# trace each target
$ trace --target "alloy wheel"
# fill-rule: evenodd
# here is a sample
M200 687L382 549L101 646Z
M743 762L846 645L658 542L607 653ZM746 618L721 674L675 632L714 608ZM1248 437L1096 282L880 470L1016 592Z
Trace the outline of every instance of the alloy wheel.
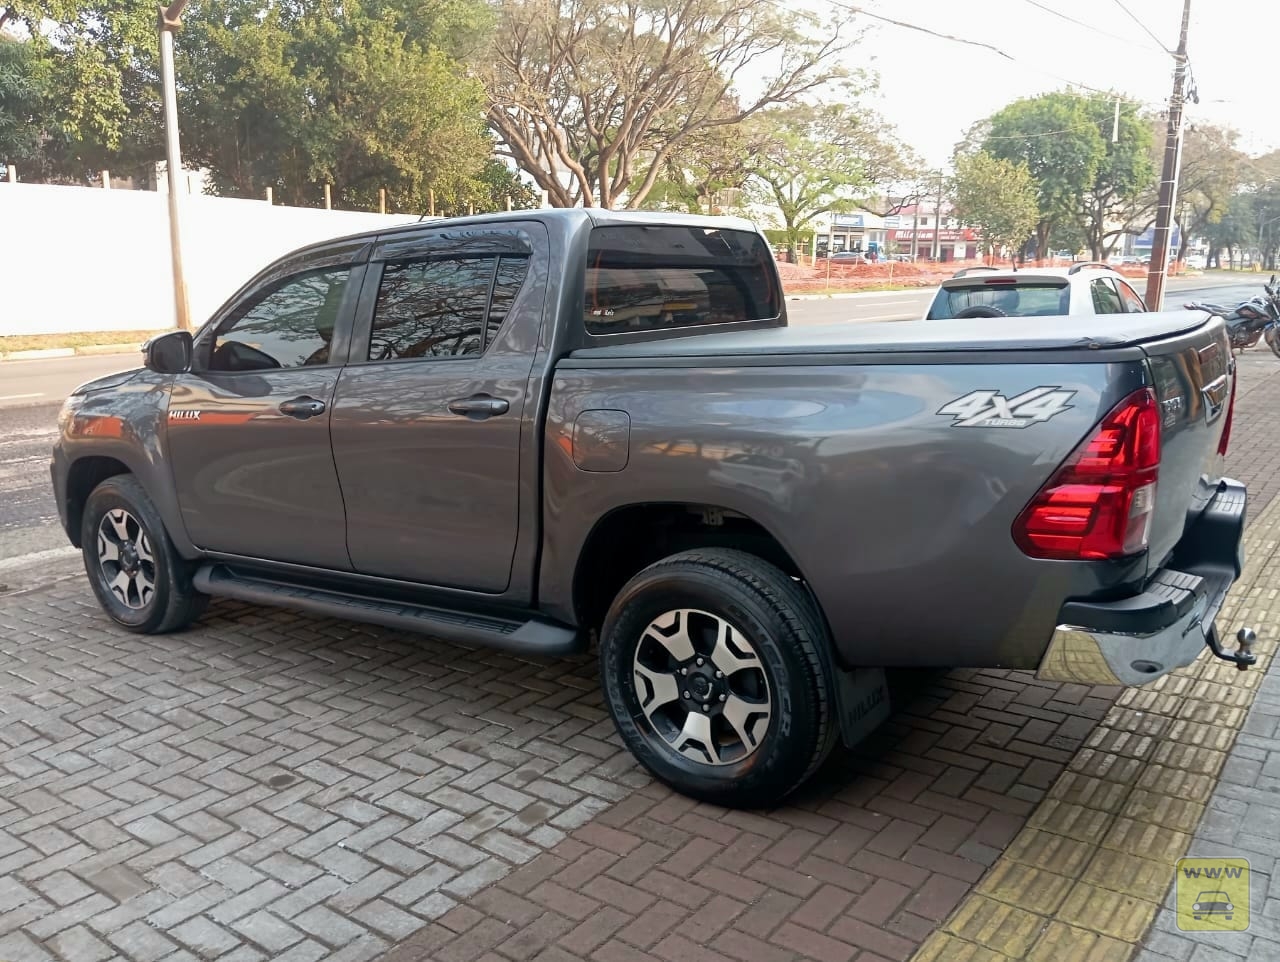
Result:
M99 563L106 586L121 603L132 610L141 610L149 604L155 596L156 584L155 560L148 534L139 521L128 510L116 508L105 513L98 526L97 541Z
M658 615L643 632L633 658L637 698L652 730L669 749L690 760L715 767L742 762L758 748L770 727L773 709L768 681L759 653L743 633L722 617L694 609L677 609Z

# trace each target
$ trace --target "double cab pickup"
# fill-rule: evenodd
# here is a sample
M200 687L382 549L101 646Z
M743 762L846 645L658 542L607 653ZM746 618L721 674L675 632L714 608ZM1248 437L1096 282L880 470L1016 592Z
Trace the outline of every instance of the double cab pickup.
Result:
M51 474L62 521L105 613L128 630L159 635L189 625L212 595L286 606L542 657L597 650L604 698L625 744L654 775L690 796L735 806L771 805L806 780L840 739L854 744L888 713L885 667L955 666L1029 669L1050 680L1139 686L1193 660L1205 647L1245 668L1253 655L1219 640L1214 619L1240 569L1246 488L1221 474L1232 419L1235 367L1222 320L1191 312L791 326L769 243L748 221L578 209L534 211L423 223L316 244L286 256L254 277L197 331L156 336L144 348L145 366L80 386L63 407Z

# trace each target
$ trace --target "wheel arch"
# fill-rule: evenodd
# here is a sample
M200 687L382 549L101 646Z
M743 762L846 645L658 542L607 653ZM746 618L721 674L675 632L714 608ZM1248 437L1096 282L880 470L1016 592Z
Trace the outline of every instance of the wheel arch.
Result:
M805 580L803 571L779 538L765 526L743 513L716 504L693 502L642 502L616 507L598 519L591 529L577 558L572 583L573 610L579 625L589 630L597 629L617 592L634 574L662 558L691 548L710 547L735 548L768 561L789 575Z
M84 509L91 492L104 481L112 477L128 474L137 476L130 466L116 457L104 455L85 455L72 462L68 468L65 498L66 502L67 532L72 544L77 548L81 547L81 530Z

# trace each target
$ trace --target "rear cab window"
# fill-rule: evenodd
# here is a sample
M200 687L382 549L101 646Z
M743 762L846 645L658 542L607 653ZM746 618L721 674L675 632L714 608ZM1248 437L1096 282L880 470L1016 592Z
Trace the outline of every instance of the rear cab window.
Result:
M589 335L602 336L707 328L725 324L775 320L782 314L782 296L772 255L764 239L752 231L669 225L596 226L590 236L584 286L584 326Z
M993 308L1005 316L1016 317L1065 315L1069 313L1069 290L1066 282L1034 282L1022 283L1001 278L989 278L940 288L928 313L928 319L950 319L970 308Z

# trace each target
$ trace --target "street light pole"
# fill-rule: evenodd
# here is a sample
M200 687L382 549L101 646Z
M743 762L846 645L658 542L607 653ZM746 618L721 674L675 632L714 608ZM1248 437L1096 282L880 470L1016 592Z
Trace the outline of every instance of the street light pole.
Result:
M179 138L174 61L174 35L181 25L181 13L188 0L176 0L171 6L159 8L158 22L163 109L164 115L172 276L176 326L183 330L190 330L191 326L181 247L181 219L180 215L182 172Z
M1187 65L1187 41L1189 26L1191 0L1184 0L1179 43L1176 53L1173 89L1170 101L1166 140L1158 203L1146 292L1146 302L1151 310L1162 310L1170 241L1172 218L1177 193L1182 141L1182 116Z

